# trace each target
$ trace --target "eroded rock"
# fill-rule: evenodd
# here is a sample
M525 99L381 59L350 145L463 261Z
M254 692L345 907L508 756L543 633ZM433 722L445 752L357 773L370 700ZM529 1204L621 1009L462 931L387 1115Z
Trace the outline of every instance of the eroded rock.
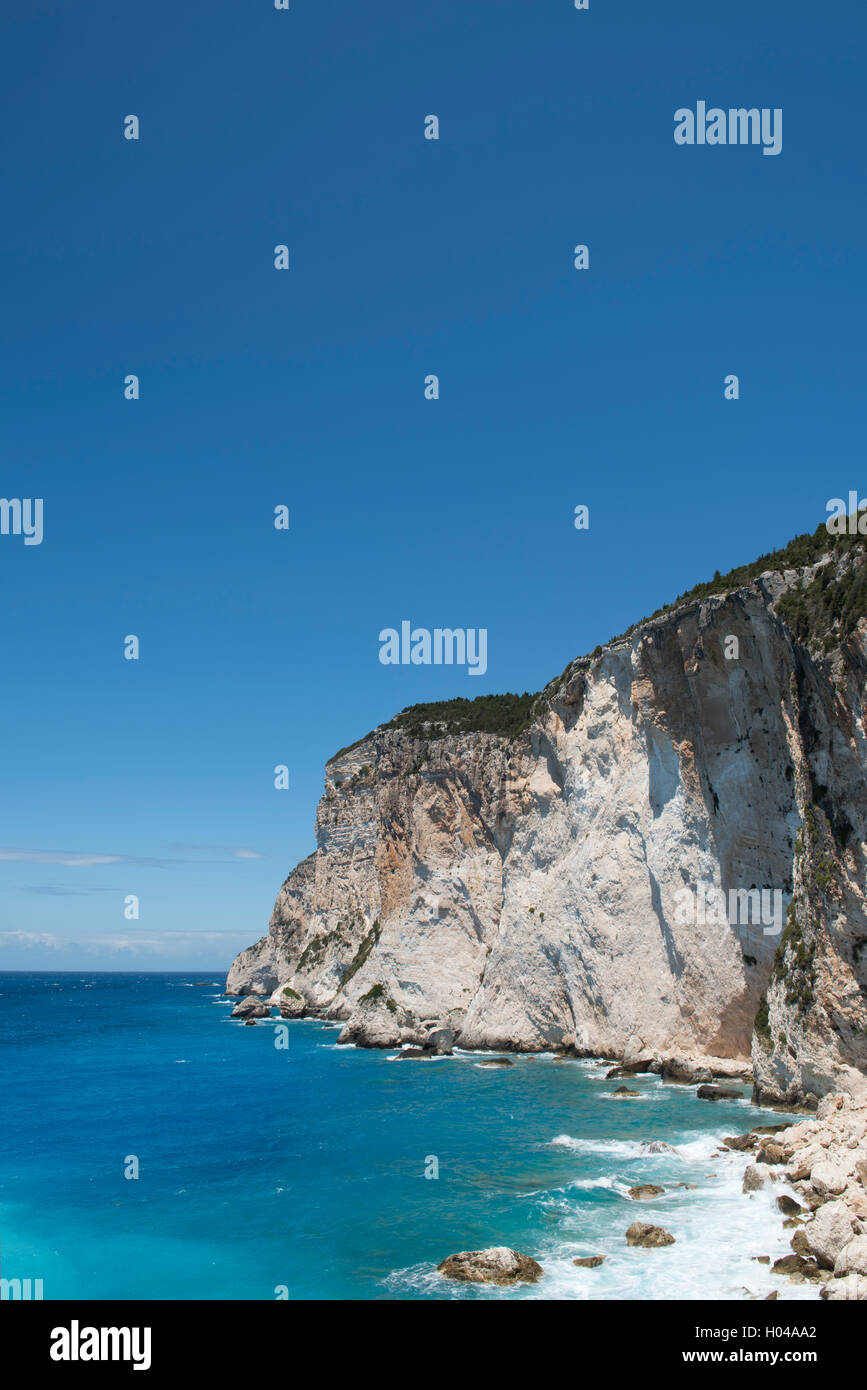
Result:
M465 1282L489 1283L505 1285L521 1282L535 1282L544 1275L542 1267L532 1258L506 1247L494 1247L482 1250L459 1252L442 1261L437 1268L445 1277Z

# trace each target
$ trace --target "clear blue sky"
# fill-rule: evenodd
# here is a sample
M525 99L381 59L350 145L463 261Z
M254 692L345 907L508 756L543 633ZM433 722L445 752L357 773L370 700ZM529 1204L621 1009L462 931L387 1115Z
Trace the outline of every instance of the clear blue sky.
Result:
M267 0L32 1L2 15L2 496L45 498L43 545L0 535L3 752L0 839L0 968L196 968L218 971L264 930L281 879L311 848L325 759L410 702L540 686L576 657L713 572L753 558L822 521L829 496L864 491L866 14L862 0L595 1L582 13L568 0L294 0L287 14ZM378 633L408 617L415 625L487 628L488 673L380 665ZM696 103L784 109L783 150L675 146L673 112ZM140 635L141 661L121 659L125 634ZM275 244L290 245L292 270L273 270ZM590 271L572 269L575 244L590 245ZM740 375L741 400L723 400L723 377ZM123 139L123 116L140 115L141 140ZM290 506L289 533L272 529L273 507ZM276 763L291 767L291 790L273 790ZM123 378L141 376L141 400L123 400ZM124 921L123 898L140 896L140 921ZM578 503L591 506L590 531L573 529ZM439 115L440 141L423 139L425 115ZM424 400L426 374L439 374L441 399Z

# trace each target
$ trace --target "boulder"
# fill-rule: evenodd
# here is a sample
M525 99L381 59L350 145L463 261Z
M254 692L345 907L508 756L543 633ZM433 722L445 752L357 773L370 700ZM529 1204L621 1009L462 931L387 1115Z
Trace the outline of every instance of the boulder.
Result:
M820 1297L833 1301L862 1301L867 1300L867 1278L856 1273L852 1273L839 1278L834 1278L822 1288Z
M632 1098L640 1096L641 1092L634 1091L624 1086L620 1086L613 1093L613 1098Z
M488 1283L507 1285L519 1282L536 1282L543 1274L543 1268L532 1258L506 1247L494 1247L482 1250L460 1252L449 1257L437 1266L439 1272L445 1277L465 1282Z
M811 1170L810 1179L813 1189L822 1197L838 1196L846 1189L848 1177L843 1167L828 1160L816 1163Z
M822 1205L812 1220L803 1228L811 1251L822 1268L833 1269L837 1258L841 1251L852 1239L854 1233L852 1213L844 1202L838 1200L828 1202Z
M786 1216L793 1216L802 1212L803 1208L795 1199L786 1194L780 1194L776 1199L776 1205L779 1211Z
M405 1047L397 1055L398 1060L430 1059L434 1054L433 1050L425 1047Z
M452 1055L455 1036L453 1029L443 1026L431 1029L426 1035L424 1046L432 1048L437 1055Z
M650 1184L632 1186L629 1190L629 1196L635 1200L642 1200L656 1197L663 1194L665 1190L663 1187Z
M277 988L270 997L270 1005L279 1008L281 1018L299 1018L303 1016L307 1007L306 1001L303 996L288 984L284 983Z
M661 1065L660 1074L663 1080L689 1084L694 1084L698 1082L711 1082L713 1078L711 1071L687 1059L678 1057L664 1060Z
M815 1261L798 1254L794 1253L775 1260L771 1272L793 1278L798 1282L802 1282L806 1279L816 1280L822 1277Z
M644 1151L649 1154L676 1153L677 1151L674 1147L662 1141L643 1141L641 1146Z
M756 1164L751 1164L745 1169L742 1187L744 1193L760 1190L768 1183L773 1181L773 1176L766 1167L761 1167Z
M758 1142L757 1135L751 1132L743 1135L727 1137L722 1141L726 1148L739 1151L746 1151L754 1149Z
M496 1068L509 1067L515 1065L511 1059L503 1057L498 1057L484 1060L478 1063L479 1066Z
M842 1111L849 1108L849 1098L839 1094L831 1094L826 1096L819 1102L816 1113L818 1121L825 1121Z
M622 1064L613 1068L606 1073L606 1079L619 1078L639 1074L650 1074L653 1063L652 1057L641 1060Z
M661 1227L646 1223L636 1221L630 1225L626 1233L627 1245L648 1248L653 1248L665 1246L675 1243L675 1238L668 1232Z
M235 1005L231 1012L231 1017L247 1018L270 1017L270 1004L251 996L247 996Z
M766 1141L759 1149L756 1156L757 1162L775 1165L786 1163L791 1156L792 1150L771 1141Z
M698 1098L713 1100L737 1100L744 1099L743 1093L733 1088L716 1085L701 1084L698 1088L696 1094Z
M788 1168L788 1176L793 1181L802 1181L810 1178L813 1166L825 1160L825 1152L822 1146L818 1144L812 1144L801 1150L793 1157Z
M867 1278L867 1235L857 1235L842 1247L836 1258L834 1266L834 1277L839 1277L850 1274L856 1274Z
M591 1268L596 1268L602 1264L606 1257L601 1255L593 1255L595 1256L581 1257L573 1259L573 1265L580 1267Z
M791 1249L797 1254L806 1257L812 1254L805 1231L800 1228L795 1231L790 1242Z
M696 1062L692 1062L682 1056L671 1056L661 1063L660 1074L662 1081L681 1081L685 1084L695 1086L696 1081L713 1081L713 1072Z

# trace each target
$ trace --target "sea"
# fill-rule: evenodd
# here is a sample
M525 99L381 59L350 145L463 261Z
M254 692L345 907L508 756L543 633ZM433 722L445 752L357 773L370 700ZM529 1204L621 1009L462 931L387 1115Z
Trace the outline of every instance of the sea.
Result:
M479 1065L489 1054L465 1053L434 1060L398 1060L396 1053L337 1045L338 1027L322 1021L234 1020L218 974L0 974L0 1273L6 1279L40 1280L44 1299L563 1300L763 1299L774 1289L783 1300L816 1298L817 1287L791 1284L769 1267L791 1247L774 1199L784 1185L746 1197L740 1189L747 1155L717 1149L721 1137L785 1118L748 1100L705 1102L693 1088L647 1076L628 1079L637 1099L615 1099L606 1061L523 1054L503 1068ZM537 1284L502 1287L454 1283L436 1269L449 1254L503 1244L536 1258L545 1272ZM625 1230L636 1219L662 1225L676 1243L656 1250L628 1247ZM649 1182L665 1189L655 1199L635 1201L628 1188ZM575 1257L604 1255L598 1268L575 1267Z

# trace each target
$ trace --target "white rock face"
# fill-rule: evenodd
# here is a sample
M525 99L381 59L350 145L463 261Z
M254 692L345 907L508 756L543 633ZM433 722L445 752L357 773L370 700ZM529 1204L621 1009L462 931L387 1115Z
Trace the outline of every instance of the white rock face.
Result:
M770 920L731 925L707 889L779 891L783 908L796 890L812 938L789 935L752 1056L763 1096L789 1100L854 1085L867 1063L866 953L855 948L867 935L863 889L867 804L860 690L867 668L860 641L832 684L773 613L772 603L801 577L787 571L733 593L680 607L571 667L544 693L530 729L512 741L491 732L422 736L386 725L330 761L317 817L317 849L283 883L266 937L236 958L226 989L269 996L288 983L309 1010L347 1022L341 1038L377 1047L424 1039L423 1021L434 1019L455 1032L457 1046L520 1049L569 1048L608 1055L726 1059L744 1068L780 938ZM848 827L825 896L812 880L826 856L832 817ZM729 637L739 638L740 658L725 659ZM808 810L817 828L802 849ZM811 808L821 782L821 810Z

